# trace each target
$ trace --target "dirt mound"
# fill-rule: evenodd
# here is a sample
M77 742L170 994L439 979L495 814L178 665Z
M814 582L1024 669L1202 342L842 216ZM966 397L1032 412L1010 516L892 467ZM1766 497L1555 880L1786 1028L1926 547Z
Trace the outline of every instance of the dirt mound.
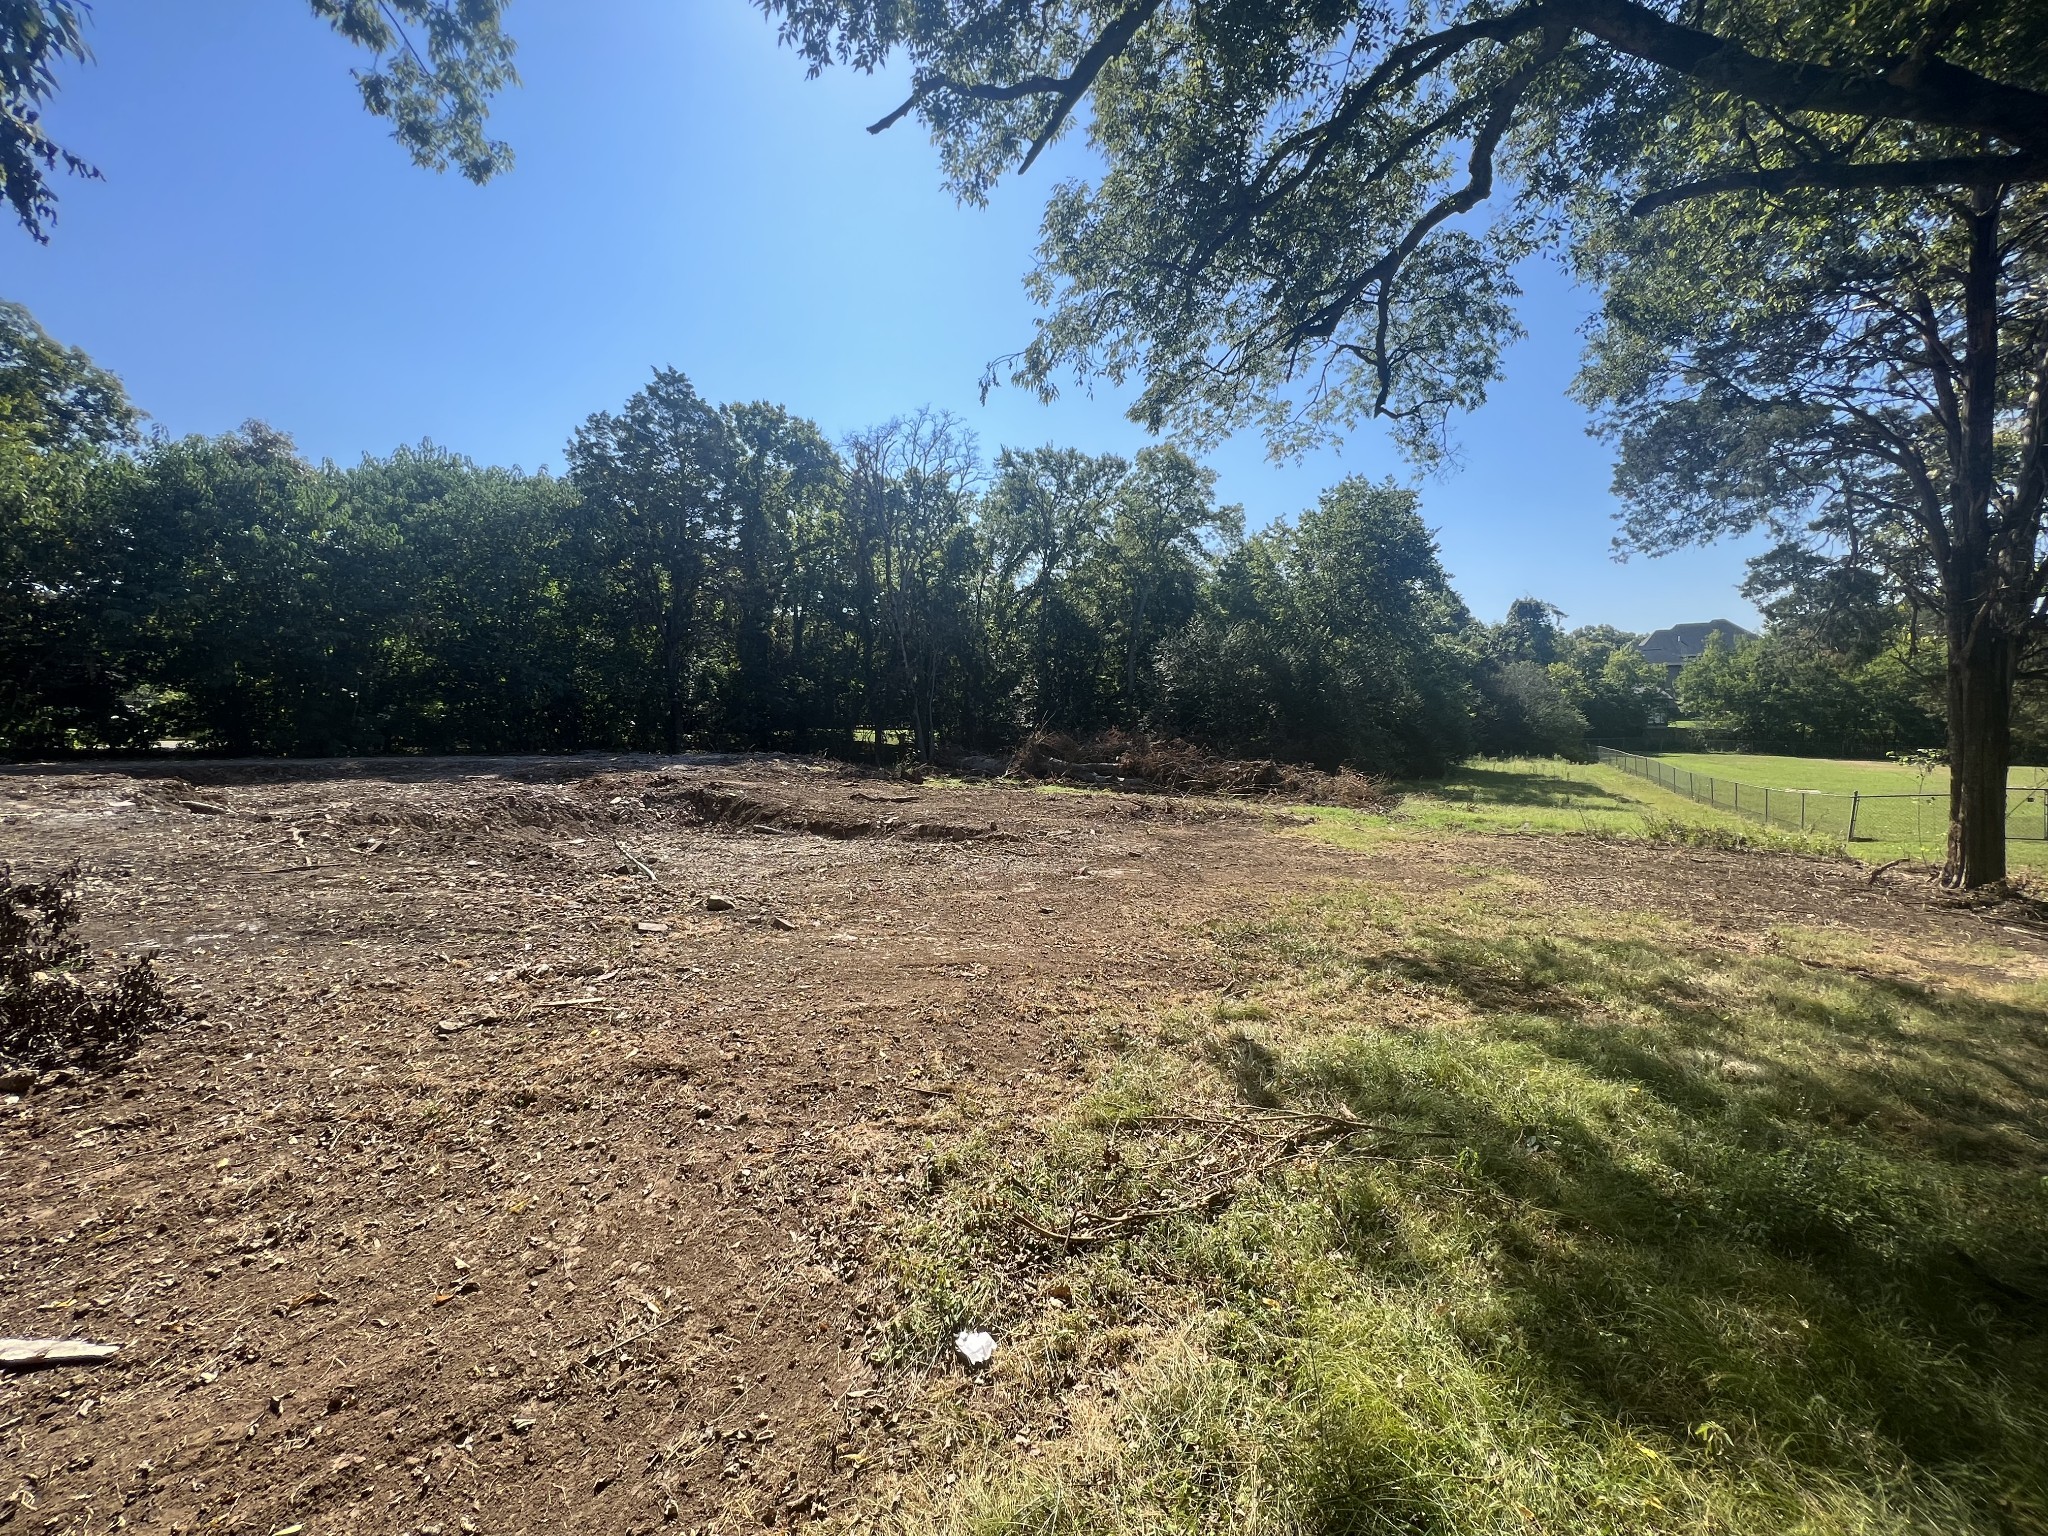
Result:
M1385 782L1344 768L1335 773L1269 759L1238 759L1219 756L1184 740L1113 731L1083 740L1061 733L1035 733L1018 749L1009 768L1017 776L1140 790L1149 788L1196 794L1269 797L1371 810L1387 809L1397 796Z

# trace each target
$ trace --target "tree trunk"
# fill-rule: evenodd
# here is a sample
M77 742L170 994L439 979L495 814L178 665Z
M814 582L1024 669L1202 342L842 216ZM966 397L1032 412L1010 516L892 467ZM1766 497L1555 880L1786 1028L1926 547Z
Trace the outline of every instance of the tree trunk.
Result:
M1974 889L2003 880L2006 872L2006 785L2011 756L2010 710L2017 651L2010 639L1984 624L1973 637L1966 622L1951 625L1947 680L1950 769L1950 815L1948 853L1942 883L1954 889Z
M1949 847L1942 883L1954 889L1973 889L2002 881L2005 875L2005 797L2010 755L2011 700L2019 653L2018 636L2008 621L2012 596L2006 591L2006 550L2000 549L1992 524L1998 377L1999 191L1977 189L1967 216L1971 253L1963 287L1965 342L1956 431L1951 546L1943 581L1948 633L1947 692L1951 787ZM2024 568L2031 575L2033 550L2028 542Z

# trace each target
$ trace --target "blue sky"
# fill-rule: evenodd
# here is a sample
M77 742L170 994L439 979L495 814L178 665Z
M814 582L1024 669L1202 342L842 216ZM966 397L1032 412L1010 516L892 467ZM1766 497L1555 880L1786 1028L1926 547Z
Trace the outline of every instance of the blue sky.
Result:
M1088 167L1085 144L1072 138L982 209L957 207L940 187L933 150L911 122L878 137L862 128L901 99L897 82L837 72L811 82L746 0L517 0L508 8L525 85L500 100L492 128L516 146L517 167L484 189L415 169L359 106L347 71L359 58L293 0L97 0L93 66L72 72L48 118L55 134L102 166L105 183L67 183L51 246L0 230L0 291L124 378L137 402L170 432L218 432L254 416L290 432L309 455L346 461L426 438L484 461L554 465L574 424L625 399L657 365L681 367L709 399L774 399L837 434L928 403L956 410L990 450L1051 442L1128 454L1146 441L1111 392L1043 404L1010 388L978 401L982 366L1028 340L1033 311L1021 288L1046 190ZM1524 593L1558 603L1572 623L1607 622L1634 629L1715 616L1754 619L1736 592L1744 550L1729 545L1654 561L1612 562L1608 455L1566 395L1586 301L1547 267L1529 273L1528 329L1489 405L1459 425L1462 467L1423 482L1424 507L1460 593L1489 620ZM1339 449L1276 466L1249 435L1211 454L1225 499L1242 502L1253 525L1296 511L1343 473L1410 475L1379 429L1365 428Z

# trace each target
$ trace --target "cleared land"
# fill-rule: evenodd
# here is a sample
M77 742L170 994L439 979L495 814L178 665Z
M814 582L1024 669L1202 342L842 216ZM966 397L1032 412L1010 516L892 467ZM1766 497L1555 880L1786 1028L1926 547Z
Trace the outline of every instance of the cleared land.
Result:
M1509 819L1601 814L1568 804L1409 801L1395 818L1122 795L889 782L804 763L521 761L8 774L0 780L0 839L24 875L82 859L93 938L112 955L148 948L203 1018L155 1037L121 1073L0 1103L2 1333L87 1335L126 1346L110 1365L0 1379L0 1493L28 1529L631 1531L775 1525L1110 1529L2048 1530L2048 1351L2039 1322L2048 1288L2048 943L2029 911L1966 912L1844 861L1673 845L1642 820L1632 837L1524 835ZM993 1364L970 1371L950 1342L967 1325L997 1334ZM1485 810L1508 835L1465 835L1444 820Z

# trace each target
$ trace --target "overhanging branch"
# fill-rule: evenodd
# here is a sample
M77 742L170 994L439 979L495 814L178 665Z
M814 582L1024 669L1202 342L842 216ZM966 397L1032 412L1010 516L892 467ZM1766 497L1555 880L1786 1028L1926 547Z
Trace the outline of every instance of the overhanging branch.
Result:
M1798 189L1896 189L1943 186L1975 186L1988 188L2048 179L2048 154L1949 156L1911 161L1844 163L1824 162L1728 173L1688 182L1646 194L1631 205L1630 213L1638 217L1684 201L1739 191L1783 192Z

